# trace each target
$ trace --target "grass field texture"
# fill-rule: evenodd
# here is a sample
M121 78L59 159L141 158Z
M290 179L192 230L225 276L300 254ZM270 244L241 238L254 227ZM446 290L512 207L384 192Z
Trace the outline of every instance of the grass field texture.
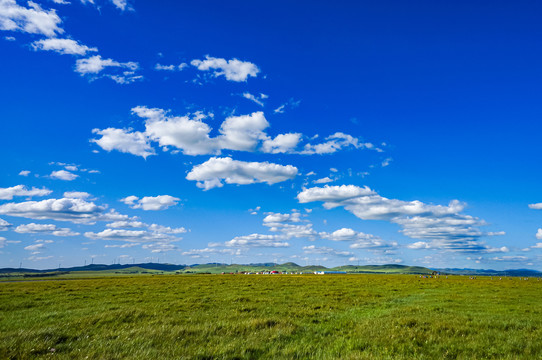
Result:
M249 359L267 358L288 359L527 359L542 358L542 282L535 279L477 277L476 281L465 277L422 278L414 275L149 275L113 277L62 279L0 283L0 359L34 359L38 358L87 359Z

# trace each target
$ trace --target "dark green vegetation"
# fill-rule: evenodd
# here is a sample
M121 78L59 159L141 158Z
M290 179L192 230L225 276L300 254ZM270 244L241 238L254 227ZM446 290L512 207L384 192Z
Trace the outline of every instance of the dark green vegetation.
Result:
M533 359L542 357L542 302L540 298L542 282L537 279L522 280L518 278L481 278L472 281L467 277L420 278L414 275L153 275L125 276L6 282L0 283L0 359L62 358L67 359L253 359L259 358L302 359L437 359Z
M370 273L393 274L431 274L432 270L426 268L400 265L374 265L356 266L348 265L329 269L323 266L314 265L303 266L291 262L282 264L271 263L251 264L222 264L214 263L210 264L180 265L149 263L129 265L122 265L118 264L112 265L88 265L86 266L48 270L21 269L9 268L0 269L0 279L4 278L21 277L42 277L62 275L68 275L77 276L122 274L167 273L209 273L213 274L228 273L274 271L289 272L296 272L311 273L315 271L340 270L350 273Z

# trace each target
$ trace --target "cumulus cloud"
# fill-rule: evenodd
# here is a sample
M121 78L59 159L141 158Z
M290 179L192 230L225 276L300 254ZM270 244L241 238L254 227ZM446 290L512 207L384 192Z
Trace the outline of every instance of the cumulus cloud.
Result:
M71 181L76 179L80 175L77 175L65 170L60 170L56 171L53 171L50 175L49 174L50 178L62 180L67 181Z
M333 182L334 180L328 177L323 177L325 178L321 178L313 181L314 184L320 184Z
M129 70L134 71L138 69L139 67L138 63L134 62L128 62L122 63L115 61L111 59L103 59L100 55L96 55L85 59L80 59L76 61L76 67L75 71L82 75L91 74L97 74L106 68L110 67L121 68L125 68Z
M110 240L132 242L142 243L143 242L152 242L161 241L172 240L172 236L166 234L141 230L110 229L106 229L102 231L97 233L91 232L85 232L84 235L86 237L95 240ZM174 238L178 240L178 238Z
M366 196L375 195L375 192L366 186L362 188L354 185L329 186L327 185L322 188L320 187L316 187L305 189L297 195L297 197L300 203L305 203L319 201L331 204L338 203L351 199Z
M539 228L535 236L536 236L537 239L542 240L542 229L540 228Z
M431 247L429 243L428 242L420 241L408 245L407 247L410 249L418 250L421 249L430 249Z
M189 256L193 258L205 258L209 257L209 254L219 254L225 255L236 256L241 255L241 249L223 249L211 248L207 248L199 249L193 249L185 251L181 253L184 256Z
M226 241L225 244L228 247L243 247L247 248L254 247L265 247L276 248L289 247L290 245L288 242L282 241L278 239L276 235L254 234L249 235L236 237L230 241Z
M180 199L169 195L161 195L153 197L147 196L140 199L134 195L121 199L121 203L122 202L128 205L133 209L154 210L163 210L175 205L180 201Z
M269 213L263 220L263 226L268 227L270 232L278 232L282 234L281 237L286 239L295 238L307 238L312 241L317 234L317 232L313 229L313 225L298 212L294 212L290 214L274 213Z
M54 9L48 10L42 9L39 4L32 1L28 1L28 7L18 5L15 0L0 0L0 30L17 31L33 34L43 35L49 37L54 37L64 32L60 25L62 21Z
M334 134L327 137L325 142L317 144L306 144L303 150L299 153L308 155L315 154L329 154L334 153L347 147L352 147L358 149L366 148L371 150L374 146L370 143L363 143L353 136L340 132Z
M131 132L131 129L123 129L108 128L101 130L97 129L93 129L93 133L103 136L99 139L91 139L90 141L95 143L105 150L108 151L116 150L124 153L128 153L146 158L148 156L155 155L155 152L148 142L147 136L139 131Z
M92 223L98 221L112 221L127 220L128 216L119 214L113 210L106 212L106 206L100 206L82 199L65 198L59 199L50 199L39 201L29 201L18 203L9 203L0 205L0 214L5 215L41 220L47 220L45 219L64 221L70 221L76 223Z
M6 188L0 188L0 200L12 200L16 196L23 196L27 197L40 196L45 196L51 194L52 192L51 190L44 188L40 189L33 187L31 189L27 189L25 185L17 185L12 187Z
M78 55L86 55L87 52L95 52L99 50L96 48L91 48L85 45L80 45L77 41L70 39L47 38L49 39L44 39L33 42L32 45L35 50L53 51L61 54Z
M293 153L301 140L303 134L297 133L288 133L286 134L281 134L277 135L274 139L267 137L262 144L262 151L265 153L270 153L274 154L283 153Z
M31 172L27 170L22 170L24 171L20 171L18 175L22 176L26 176L25 177L29 175Z
M185 233L189 230L183 227L175 228L154 224L152 224L148 226L148 229L154 232L156 232L164 234L178 234Z
M456 200L451 201L447 206L426 204L420 201L406 201L395 199L388 199L377 194L367 187L363 188L351 185L344 186L327 186L323 188L316 187L304 190L298 194L299 203L305 203L315 201L323 201L325 208L329 209L341 206L359 218L365 220L384 220L400 225L402 233L409 237L422 240L429 240L432 248L451 251L466 252L491 252L496 250L480 242L479 238L487 235L477 228L486 224L482 220L461 213L466 205Z
M533 209L540 210L542 209L542 203L534 203L532 204L528 204L529 208Z
M37 254L39 253L46 248L45 244L43 243L39 243L35 244L29 245L23 248L25 250L33 252L33 254Z
M318 235L323 239L334 241L344 241L351 242L350 248L355 249L365 249L375 251L389 251L397 248L398 244L395 242L388 242L375 235L358 232L350 228L342 228L330 233L322 232Z
M25 224L17 226L14 231L18 233L46 233L51 234L55 236L76 236L80 233L74 232L68 228L59 228L53 224L44 224L28 223L30 224Z
M223 76L228 80L238 82L246 81L248 77L256 77L260 70L256 65L250 62L242 61L235 59L228 60L221 58L217 58L206 56L206 60L198 60L196 59L191 61L191 65L195 66L199 71L212 71L215 77Z
M177 148L187 155L193 155L214 154L219 152L218 147L217 140L210 138L211 127L202 121L207 116L201 113L195 113L192 117L188 116L167 116L166 111L159 109L150 109L141 105L132 109L133 113L142 118L146 119L145 124L146 129L145 134L151 139L159 143L161 147L172 146Z
M147 224L144 223L139 221L116 221L105 225L110 228L140 228L147 227Z
M293 179L297 174L298 169L290 164L285 166L267 162L246 162L234 160L228 157L222 158L213 157L204 163L196 166L187 174L186 179L197 181L197 186L207 190L217 187L223 187L222 181L228 184L236 184L243 185L257 183L267 183L269 185L288 180Z
M249 115L233 116L228 117L222 124L219 130L219 132L223 135L219 137L219 141L223 149L237 150L242 151L254 151L261 140L266 138L264 131L269 125L263 113L264 112L255 112Z
M6 231L13 225L11 224L5 220L0 218L0 231Z
M64 197L67 198L88 199L87 198L91 197L91 194L90 194L86 192L72 191L68 191L70 192L64 192Z
M345 257L349 257L353 255L353 253L352 252L344 251L337 250L329 247L318 247L314 245L309 245L311 246L305 246L304 245L303 250L305 254L315 254L328 255Z
M333 134L324 144L308 145L310 149L296 150L304 136L299 133L288 133L276 135L273 139L266 131L270 125L263 112L255 112L246 115L230 116L225 119L218 130L218 136L211 137L212 128L204 120L212 118L213 114L205 114L201 112L197 112L183 116L172 116L162 109L137 106L132 109L132 113L144 120L145 131L141 132L130 129L121 129L109 128L102 130L94 128L93 132L103 138L90 140L107 151L116 150L144 157L156 154L150 143L155 142L165 151L172 148L186 155L220 155L223 150L271 153L323 154L337 151L353 143L356 148L368 148L368 144L363 144L357 139L342 133Z

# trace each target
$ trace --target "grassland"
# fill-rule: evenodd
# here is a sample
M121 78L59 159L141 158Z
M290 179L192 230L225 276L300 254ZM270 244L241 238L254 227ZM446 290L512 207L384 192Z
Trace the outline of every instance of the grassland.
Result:
M475 281L465 277L420 278L414 275L124 275L113 277L59 279L0 283L0 358L5 359L136 359L249 359L266 358L289 359L476 359L527 359L542 358L542 302L540 298L542 282L536 279L502 278L479 277Z

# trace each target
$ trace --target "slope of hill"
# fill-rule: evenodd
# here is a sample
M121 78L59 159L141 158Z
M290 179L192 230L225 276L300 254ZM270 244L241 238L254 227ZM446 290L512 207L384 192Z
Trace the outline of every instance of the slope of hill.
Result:
M343 271L354 274L358 273L389 274L430 274L435 270L443 274L460 275L499 276L542 277L542 272L526 269L520 269L500 271L488 269L458 269L454 268L438 269L430 269L423 267L392 264L382 265L347 265L330 268L318 265L301 266L291 261L283 264L271 263L231 264L216 263L185 265L150 263L115 265L96 264L67 268L62 268L41 270L22 268L6 268L0 269L0 277L19 277L23 276L30 277L50 276L71 274L71 276L121 274L140 274L144 273L151 274L172 273L181 274L209 273L214 274L229 273L273 271L303 273L311 273L317 271Z

